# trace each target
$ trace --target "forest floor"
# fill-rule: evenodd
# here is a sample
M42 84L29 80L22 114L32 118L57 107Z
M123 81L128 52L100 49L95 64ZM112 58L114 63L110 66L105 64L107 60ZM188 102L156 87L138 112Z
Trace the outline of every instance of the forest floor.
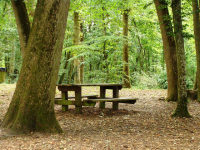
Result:
M189 149L193 150L200 149L200 103L193 101L189 102L188 109L193 118L171 118L170 116L176 108L176 102L167 102L163 100L166 96L166 90L145 90L123 89L119 92L121 97L137 97L140 99L134 104L119 104L119 111L113 111L110 103L107 103L106 108L102 110L98 108L98 104L94 107L83 107L83 114L75 114L74 106L70 106L69 112L61 112L61 106L56 105L55 108L56 116L64 132L63 134L48 134L34 133L27 135L20 135L10 136L0 127L0 150L24 150L29 149L40 150L48 150L52 149L59 150L59 149L64 150L76 149L83 150L110 150L157 149ZM15 85L0 84L0 123L1 123L6 112L13 94L15 87ZM84 94L99 94L99 88L93 87L86 87L83 91ZM108 90L107 95L109 96L112 92ZM58 90L56 95L59 95Z

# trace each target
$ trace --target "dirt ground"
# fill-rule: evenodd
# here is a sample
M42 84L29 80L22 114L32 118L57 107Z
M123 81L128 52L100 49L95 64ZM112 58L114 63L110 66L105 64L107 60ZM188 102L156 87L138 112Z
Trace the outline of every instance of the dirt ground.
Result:
M55 108L56 116L64 132L63 134L49 134L33 133L29 135L24 135L10 136L0 127L0 150L26 150L30 149L37 150L60 150L58 149L65 150L75 149L84 150L118 150L151 149L189 149L193 150L200 149L200 104L194 100L190 102L188 107L190 114L194 117L189 119L185 118L171 118L170 116L176 108L176 103L172 102L167 102L163 100L158 100L166 97L166 90L143 90L123 89L119 92L121 97L137 97L140 99L134 104L119 104L119 111L113 111L110 103L106 103L106 109L101 110L98 108L98 104L94 107L83 107L83 114L75 114L74 106L70 106L69 112L61 112L61 106L56 105ZM7 110L15 88L15 85L0 84L0 121L1 123ZM85 87L82 94L98 94L100 89L96 87ZM108 91L107 96L111 95L113 91ZM57 97L60 93L57 90Z

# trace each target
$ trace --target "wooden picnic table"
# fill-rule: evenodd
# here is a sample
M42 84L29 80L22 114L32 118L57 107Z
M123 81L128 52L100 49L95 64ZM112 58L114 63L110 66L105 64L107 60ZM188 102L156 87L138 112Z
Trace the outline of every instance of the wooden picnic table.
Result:
M123 85L123 84L104 83L96 83L92 84L61 84L57 85L59 91L61 91L62 98L60 99L62 100L55 100L55 104L63 105L62 106L62 111L64 111L64 112L68 110L68 105L75 105L75 112L78 113L82 113L82 106L93 106L97 103L95 102L100 102L100 107L101 109L105 108L105 102L112 102L113 104L113 109L116 110L118 109L118 105L119 101L124 102L121 98L118 101L119 95L119 90L121 90ZM100 88L100 97L97 98L97 95L94 95L82 96L82 87L85 86L99 86ZM106 98L106 89L111 89L113 90L113 94L112 98ZM68 96L68 91L74 91L75 93L75 97L74 95L75 101L72 101L68 99L73 98ZM88 98L88 100L82 101L83 96ZM125 99L127 98L123 99L126 101L130 101L132 99ZM137 100L135 99L134 99L135 101Z

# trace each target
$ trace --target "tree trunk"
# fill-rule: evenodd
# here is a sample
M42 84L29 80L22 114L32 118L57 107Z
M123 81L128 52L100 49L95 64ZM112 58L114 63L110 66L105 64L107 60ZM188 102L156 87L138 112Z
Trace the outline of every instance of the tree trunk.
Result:
M102 68L103 66L103 72L104 70L107 75L105 81L107 84L109 77L109 73L108 62L107 58L108 60L108 53L106 51L106 45L107 41L105 39L103 42L103 63ZM102 8L102 27L103 31L102 29L102 35L105 36L106 36L106 32L107 28L106 29L106 25L105 21L106 23L106 18L105 14L106 10L104 6Z
M168 88L167 101L177 101L178 99L178 91L177 87L178 81L177 62L176 53L176 48L175 41L173 35L173 31L169 13L168 9L168 5L165 0L154 0L155 6L156 6L157 14L159 20L161 33L163 42L164 51L166 66L167 74Z
M123 15L123 34L124 38L123 43L123 64L124 62L123 67L124 76L123 79L124 87L129 88L131 88L130 78L129 67L129 57L128 42L128 22L129 14L128 16L129 10L124 10Z
M79 20L79 14L78 12L74 12L74 45L79 45L80 27ZM76 84L80 84L80 61L77 57L74 61L74 73L75 71L74 78L74 83Z
M10 74L9 73L11 80L14 80L14 76L15 62L15 46L13 42L11 49L10 58L9 64L10 68L9 66L9 72Z
M33 23L26 48L26 53L24 57L22 66L17 85L11 102L8 110L2 124L2 127L10 129L10 131L16 134L24 133L37 132L51 132L58 133L63 132L57 121L55 115L54 108L54 104L55 90L60 62L62 51L64 37L70 1L68 0L44 0L42 1L37 1L37 4L34 18Z
M140 74L143 70L144 62L144 51L143 46L141 42L141 40L138 34L137 36L138 42L140 49L138 50L139 54L138 55L139 57L138 58L140 69ZM134 26L136 30L136 32L138 32L137 27L137 25L134 18L133 19Z
M84 62L83 64L84 60L84 58L85 57L81 56L80 61L81 62L80 67L80 82L83 83L84 83ZM84 41L84 36L83 27L83 23L80 23L80 30L82 34L81 33L80 41L82 45Z
M199 12L198 0L192 0L193 14L194 31L195 41L196 52L197 66L197 70L196 79L195 83L196 87L195 91L197 88L198 94L198 101L200 101L200 89L199 91L200 87L200 27Z
M25 51L27 43L29 38L30 28L30 23L28 15L26 6L24 0L11 0L12 5L15 16L16 21L17 25L18 32L20 41L21 52L23 57L25 56Z
M178 102L177 107L173 115L171 116L176 117L191 117L188 111L187 106L187 100L186 81L186 62L184 46L184 41L182 32L182 28L181 9L181 0L172 0L172 9L173 15L174 29L176 45L177 57L178 78Z

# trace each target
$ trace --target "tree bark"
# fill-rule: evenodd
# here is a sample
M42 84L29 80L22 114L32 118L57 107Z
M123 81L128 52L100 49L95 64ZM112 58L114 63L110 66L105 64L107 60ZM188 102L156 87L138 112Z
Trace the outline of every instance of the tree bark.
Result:
M169 13L168 9L168 5L165 0L154 0L154 2L156 7L158 19L160 24L160 28L162 37L164 50L164 54L165 58L167 75L168 87L167 101L177 101L178 99L178 76L177 67L176 48L175 41L173 35L172 23L171 22Z
M22 66L17 85L11 102L8 110L2 124L2 128L8 128L11 132L15 134L35 132L49 132L58 133L63 132L57 121L55 116L54 107L55 88L56 86L61 56L65 31L68 13L70 0L42 0L37 2L33 23L26 48L26 53L24 57Z
M16 21L17 25L18 32L20 41L21 52L23 57L24 58L26 51L26 46L29 38L30 28L30 23L28 15L26 6L24 0L11 0L12 5L15 16Z
M177 59L178 77L178 102L176 110L175 111L173 115L172 113L172 117L191 117L188 111L187 106L187 100L186 81L186 62L184 46L184 41L182 32L182 28L181 9L181 0L172 0L172 8L173 16L174 28L176 47L177 55Z
M123 79L124 87L129 88L131 88L130 78L129 65L129 53L128 46L129 48L128 43L128 26L129 10L124 10L123 15L123 34L124 38L123 43L123 64L124 62L123 67L124 76Z
M79 18L79 14L78 12L74 12L74 45L79 45L80 27ZM80 84L80 61L77 57L74 61L74 73L75 71L74 78L74 83L76 84Z
M200 87L200 27L199 12L198 0L192 0L193 14L194 31L195 41L196 54L197 64L197 71L195 85L196 85L196 89L193 90L196 90L197 88L198 96L197 95L198 99L196 100L200 101L200 89L199 91ZM194 87L195 89L195 86Z
M80 59L81 64L80 65L80 82L83 83L84 83L84 58L82 55ZM80 40L81 44L85 43L84 42L84 34L83 27L83 23L80 23L80 30L82 34L81 33Z

